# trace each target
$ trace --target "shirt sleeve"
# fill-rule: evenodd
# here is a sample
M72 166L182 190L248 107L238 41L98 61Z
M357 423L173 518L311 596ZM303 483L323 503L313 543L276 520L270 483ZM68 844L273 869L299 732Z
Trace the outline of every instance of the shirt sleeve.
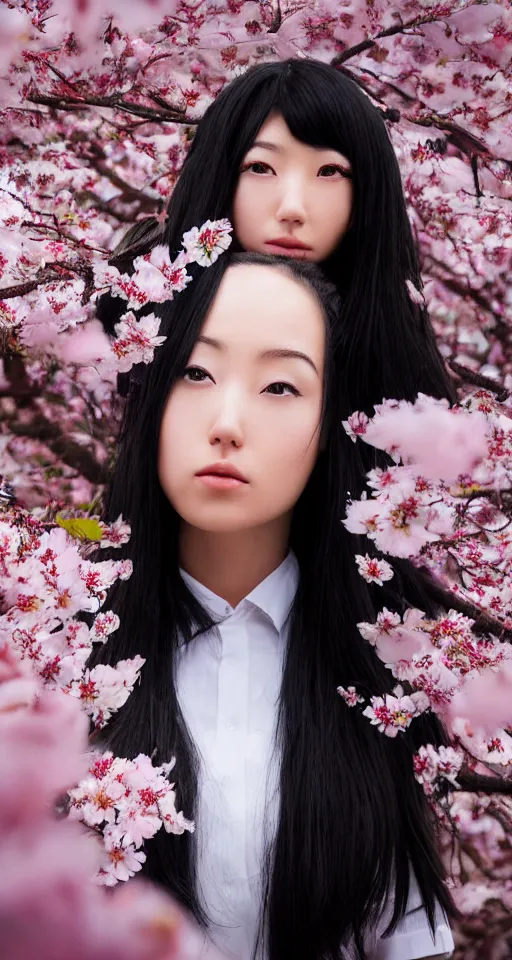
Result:
M451 955L454 949L454 940L445 914L439 903L436 904L435 917L435 937L429 926L427 916L413 872L411 870L411 881L406 913L391 935L387 937L379 936L374 951L371 955L371 960L420 960L420 958L442 955ZM384 930L392 914L390 909L381 922L380 929Z

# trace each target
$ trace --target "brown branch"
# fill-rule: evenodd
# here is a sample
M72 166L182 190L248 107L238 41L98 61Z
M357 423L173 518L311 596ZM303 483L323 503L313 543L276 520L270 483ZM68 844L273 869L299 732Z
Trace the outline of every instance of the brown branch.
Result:
M440 583L426 567L421 567L431 599L445 608L452 608L474 620L473 631L477 633L488 633L497 634L503 639L512 642L512 630L508 628L498 619L483 611L476 605L454 593Z
M464 128L454 122L435 113L430 114L424 117L416 117L403 113L404 119L414 124L426 127L435 127L448 133L448 139L459 149L470 157L476 156L493 157L492 153L483 141L478 138Z
M10 385L1 396L9 396L16 400L18 408L26 407L32 405L32 398L40 394L40 388L29 380L22 357L18 354L12 354L4 359L4 367L5 375Z
M380 76L366 66L358 66L358 69L370 76L381 85L388 87L405 101L411 104L419 102L417 96L412 95L403 90L399 87L388 77L384 76ZM351 78L357 82L356 77L348 68L341 67L340 70L347 73ZM369 93L375 100L376 96L375 93L371 92ZM369 87L365 88L370 91Z
M36 412L31 422L26 424L17 422L12 419L5 420L8 428L15 435L28 437L46 445L57 458L67 465L76 470L86 479L96 485L106 483L108 476L108 472L105 466L95 460L89 449L73 441L62 432L58 426L50 421L41 413Z
M84 96L70 96L62 95L56 96L41 94L35 92L27 95L26 99L31 102L45 105L58 110L80 110L90 106L97 106L126 112L153 122L169 122L186 125L197 125L197 121L186 116L179 108L171 109L156 109L122 99L121 94L112 94L104 97Z
M493 380L469 369L452 359L448 359L448 366L463 380L473 385L478 386L495 394L498 402L503 403L507 400L510 394L509 390L505 388L504 384Z
M4 417L4 422L9 430L15 435L28 437L41 442L47 446L55 456L68 466L76 470L89 481L96 485L105 483L108 476L107 468L95 460L89 449L66 436L58 425L47 419L33 401L40 389L31 383L27 375L23 358L17 354L8 357L5 363L5 374L11 387L10 395L16 399L18 409L33 410L34 415L28 424L16 421L17 412L12 416Z
M275 13L271 24L269 28L268 33L277 33L282 23L282 14L280 0L277 0L277 5Z
M39 275L32 280L0 289L0 301L26 295L44 284L55 282L69 282L73 274L77 274L85 282L85 288L81 299L82 305L88 302L94 289L94 276L92 268L88 263L78 262L76 264L60 263L44 268ZM45 225L27 224L40 228ZM57 228L48 227L51 231Z
M433 278L444 284L449 290L463 297L466 297L472 300L483 310L491 315L494 319L497 326L502 328L505 333L509 333L508 328L503 319L499 314L495 312L482 294L469 286L465 286L453 277L448 277L437 274L432 271L432 266L445 270L447 269L445 264L440 263L429 254L425 259L423 273L431 273Z
M494 159L494 156L485 143L470 132L453 121L433 112L421 117L413 114L402 112L402 118L413 124L425 127L434 127L445 132L446 140L469 157L471 163L476 194L478 198L483 195L478 178L477 158ZM424 101L405 92L390 79L385 76L379 76L367 67L363 65L360 70L369 75L381 85L388 87L405 101L417 103L426 112L429 108ZM338 68L343 71L371 97L380 103L384 103L383 99L352 72L342 67Z
M457 775L457 781L462 791L466 792L492 794L512 795L512 779L506 779L498 777L489 777L473 774Z
M384 38L393 36L403 32L408 29L420 26L434 21L439 18L434 15L429 15L414 19L405 23L398 24L381 31L372 39L367 39L347 49L334 57L331 61L332 66L337 67L342 64L347 60L375 46L378 40Z
M56 273L51 270L47 270L44 277L42 276L37 279L32 280L19 284L4 288L0 288L0 300L5 300L26 295L45 283L60 279L64 279Z
M148 195L138 188L133 186L122 178L118 173L109 166L105 155L101 148L98 144L91 144L91 150L92 156L88 158L91 165L99 174L105 177L124 194L124 196L138 202L142 211L148 210L151 214L160 203L160 207L163 201ZM114 200L119 198L111 198Z
M113 198L109 201L105 201L92 190L86 189L75 194L75 198L77 203L82 206L82 201L91 201L91 206L113 217L121 223L126 223L132 225L137 218L137 214L127 214L123 213L119 210L114 210L112 206L116 201L128 203L130 202L118 196ZM159 210L161 207L161 199L155 199L154 204L155 209Z
M494 880L495 878L491 869L487 866L485 864L481 855L470 843L459 838L459 843L460 849L489 880ZM468 871L464 869L464 873L467 879L469 879Z

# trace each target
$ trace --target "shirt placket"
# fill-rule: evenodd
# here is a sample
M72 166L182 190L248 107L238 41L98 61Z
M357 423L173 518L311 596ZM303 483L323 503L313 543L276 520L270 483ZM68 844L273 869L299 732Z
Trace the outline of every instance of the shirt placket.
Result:
M215 764L227 804L229 815L223 827L222 847L229 859L234 881L247 879L246 848L247 815L246 770L245 757L248 739L249 689L249 634L247 622L248 608L244 605L220 625L221 652L218 677L218 704Z

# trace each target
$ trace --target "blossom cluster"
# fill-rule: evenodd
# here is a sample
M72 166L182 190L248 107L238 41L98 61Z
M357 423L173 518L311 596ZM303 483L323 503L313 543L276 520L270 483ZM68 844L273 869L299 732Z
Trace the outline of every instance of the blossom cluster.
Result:
M102 610L109 589L116 580L127 580L133 571L130 560L93 561L84 557L76 539L62 526L43 522L15 506L0 514L0 568L2 583L0 614L0 646L19 662L26 675L24 683L31 693L31 701L49 691L58 691L77 701L95 729L103 728L112 715L124 705L140 675L145 661L139 655L113 665L99 664L89 670L87 662L95 644L104 643L119 626L119 617L111 611ZM160 767L153 767L149 758L142 755L131 761L106 753L92 758L86 777L69 792L70 816L77 818L102 835L102 859L97 871L97 880L108 885L133 876L145 860L142 845L161 828L174 834L193 829L193 824L176 810L174 784L167 779L173 765L172 758ZM102 547L118 546L126 542L131 530L120 516L113 524L88 520L61 520L62 525L80 529L80 525L94 524ZM91 625L78 617L89 614Z
M71 956L85 960L199 960L203 947L203 937L171 899L142 881L120 886L109 893L90 880L104 868L105 852L100 836L71 819L60 816L63 794L87 774L87 719L76 700L54 687L42 687L26 659L20 658L2 636L0 645L0 917L3 956L13 960L67 960ZM139 774L138 789L143 789L143 776Z
M231 224L226 218L216 221L206 221L200 228L194 227L183 235L183 248L174 261L170 262L168 249L162 245L157 245L147 254L135 258L131 275L121 273L116 267L101 262L93 264L93 271L97 292L108 289L113 294L127 301L128 310L115 326L116 338L100 366L101 374L113 363L116 372L127 373L133 365L141 362L147 364L152 361L155 348L165 342L166 337L159 335L160 321L153 313L137 319L133 311L149 303L161 303L172 300L175 294L183 291L191 280L186 268L192 262L204 267L210 266L231 243ZM79 349L83 350L83 340Z
M387 401L377 407L373 419L358 411L344 424L348 434L389 453L389 468L372 470L367 476L369 495L348 504L345 525L350 532L364 534L387 556L406 557L427 568L446 591L447 611L436 618L410 607L402 616L383 607L374 623L361 622L358 629L398 681L412 691L405 695L400 685L395 696L373 697L362 713L390 737L407 728L415 716L430 709L442 716L464 756L476 761L512 769L512 738L506 729L512 726L512 647L504 635L512 625L511 609L512 595L512 409L483 391L477 391L458 407L420 395L415 403ZM356 558L360 574L372 583L381 583L393 573L391 563L368 556ZM436 769L444 777L442 769L431 762L424 781L431 791ZM460 600L475 612L472 617L455 608ZM434 755L427 751L416 758L419 765ZM477 616L487 619L487 630L478 629ZM385 578L378 572L384 562ZM352 697L351 706L361 701Z
M174 784L169 781L168 776L174 765L174 760L155 768L147 756L141 754L133 760L116 757L108 750L92 758L87 777L68 793L70 817L79 819L92 828L101 830L103 841L102 859L98 868L97 881L110 887L119 880L126 881L138 871L147 858L142 848L145 840L151 839L162 826L167 833L181 834L186 830L193 831L193 823L176 810Z
M437 782L442 778L454 786L458 786L456 777L461 767L463 759L452 747L441 746L436 750L430 743L419 748L414 760L414 767L416 779L423 785L427 794L432 794Z

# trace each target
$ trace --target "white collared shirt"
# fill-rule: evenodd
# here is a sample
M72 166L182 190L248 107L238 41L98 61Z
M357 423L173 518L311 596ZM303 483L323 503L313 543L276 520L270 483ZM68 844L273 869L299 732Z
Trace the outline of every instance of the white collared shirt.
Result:
M216 627L179 648L177 663L177 694L182 711L201 758L196 839L198 846L198 895L211 921L209 932L212 940L229 960L251 960L257 934L261 900L261 866L266 843L276 829L278 806L278 762L273 750L276 716L286 642L287 618L295 596L299 577L297 560L290 552L284 562L234 608L182 570L182 577L193 594L214 617L225 619ZM391 937L384 940L375 932L370 950L371 960L410 960L453 951L453 939L442 910L438 911L435 942L431 935L416 883L413 877L407 913ZM215 953L205 939L204 960Z

